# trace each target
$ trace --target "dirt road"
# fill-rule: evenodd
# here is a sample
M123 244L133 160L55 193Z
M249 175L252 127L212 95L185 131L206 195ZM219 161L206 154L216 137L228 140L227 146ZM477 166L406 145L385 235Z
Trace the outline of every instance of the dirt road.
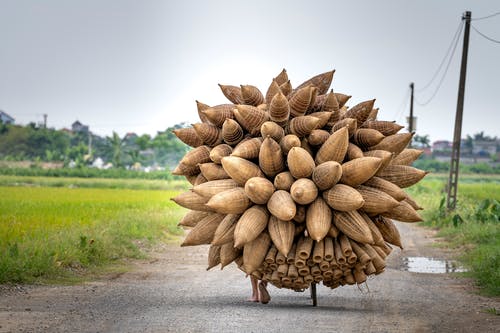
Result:
M333 291L322 286L318 287L318 308L312 307L309 292L299 293L270 287L272 301L266 305L245 302L250 293L250 283L233 264L223 270L206 271L206 247L181 248L171 244L153 255L155 259L134 264L136 269L129 273L77 286L34 286L0 287L0 332L305 332L312 330L321 332L499 332L500 317L484 312L489 308L500 309L500 301L475 295L470 281L445 274L424 274L405 271L404 258L410 256L428 256L446 258L448 254L431 246L434 241L431 232L412 225L398 224L406 246L404 251L395 250L389 258L386 272L368 280L369 292L365 288L361 291L355 286L342 287Z

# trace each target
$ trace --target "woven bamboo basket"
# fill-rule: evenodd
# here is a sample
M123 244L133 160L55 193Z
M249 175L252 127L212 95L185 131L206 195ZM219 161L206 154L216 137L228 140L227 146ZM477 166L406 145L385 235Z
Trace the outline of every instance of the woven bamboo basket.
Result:
M414 149L408 148L406 148L394 158L391 162L391 164L396 165L410 165L422 155L423 151L423 150Z
M423 178L427 173L427 172L417 169L413 167L402 165L388 165L378 176L387 180L402 188L406 188L415 184Z
M413 135L412 133L399 133L385 137L379 144L370 147L370 150L383 150L394 153L396 155L403 151L412 139Z
M380 191L384 192L394 198L395 200L400 201L406 199L407 195L401 188L394 184L384 179L377 177L373 177L363 184L363 185L380 190Z
M359 242L367 244L373 244L373 238L370 230L362 216L356 211L350 211L348 212L339 212L334 215L334 222L337 228L350 238Z
M272 121L267 121L262 124L260 131L261 135L262 138L271 137L274 141L279 142L281 141L285 134L284 130L281 126L276 123Z
M382 160L378 158L372 157L364 157L362 158L358 158L342 164L342 175L340 181L342 183L350 186L355 187L363 183L372 178L381 166Z
M253 159L258 157L263 140L262 138L253 138L240 142L233 150L231 156L239 157L245 159Z
M289 133L298 136L296 137L302 138L309 135L314 129L318 128L320 121L317 117L311 116L299 116L294 118L290 120L287 128Z
M213 147L223 142L221 129L216 126L209 123L197 123L193 125L193 129L194 128L197 134L202 140L204 144L210 147Z
M229 189L216 194L211 197L205 205L219 213L226 214L240 214L244 212L251 206L251 202L242 187L234 187L236 188Z
M210 198L215 195L226 190L235 188L239 186L234 180L230 179L222 179L216 180L208 181L204 183L194 186L193 189L194 192L204 197Z
M222 269L231 263L237 260L237 258L241 257L242 251L243 250L234 247L234 243L230 242L221 246L220 256L221 260L221 269Z
M213 212L214 210L210 207L206 205L208 198L200 195L191 190L180 194L177 196L170 199L179 205L188 209L196 211L202 211Z
M401 125L379 119L374 99L348 105L351 96L329 90L334 71L322 73L294 87L284 69L270 83L265 93L252 85L219 85L229 102L212 106L196 101L200 121L190 128L174 130L174 135L192 148L175 168L173 174L185 176L194 188L171 199L190 210L179 222L180 227L191 228L182 245L210 244L208 251L208 270L218 265L225 267L233 262L247 274L282 288L302 290L314 282L333 288L345 285L365 283L370 275L385 271L386 259L393 249L388 244L402 246L399 233L391 218L412 222L422 219L416 211L422 207L401 189L417 183L427 173L408 166L420 156L421 151L406 147L414 133L399 133Z
M203 145L203 140L199 137L194 128L182 128L174 130L173 129L173 133L183 142L189 146L194 147L198 147L202 145Z
M252 105L257 106L265 102L264 96L258 88L252 85L242 85L240 86L241 90L241 93L244 103L248 105Z
M230 242L234 242L234 232L236 224L240 217L240 215L236 214L227 214L224 218L220 223L215 231L214 236L212 241L212 245L222 245Z
M312 239L318 242L322 240L328 233L332 222L332 213L330 208L327 204L322 197L317 197L309 206L306 213L306 225L308 233Z
M297 179L300 178L306 178L311 176L315 168L315 163L311 155L304 149L300 147L294 147L289 150L287 157L287 162L289 170L293 177Z
M223 124L226 119L232 119L234 118L232 109L233 110L235 106L234 104L221 104L213 107L209 107L201 111L209 122L220 128Z
M280 172L285 169L285 163L281 149L279 144L270 137L266 137L263 142L260 148L259 155L259 168L263 171L265 175L271 178Z
M244 132L238 122L232 119L226 119L223 124L221 133L223 141L227 144L231 146L235 146L237 144L242 140L244 136Z
M225 144L220 144L214 147L210 152L209 156L211 161L217 164L221 164L221 159L226 156L229 156L232 152L232 148L230 145L223 143Z
M220 253L221 249L221 246L215 245L211 245L209 249L208 256L208 264L207 271L221 263Z
M190 246L206 244L210 244L213 238L215 231L220 223L224 217L224 214L218 214L214 213L204 218L198 222L188 234L181 245L182 246Z
M235 247L240 247L254 240L260 234L266 229L268 222L269 218L269 214L266 209L262 206L255 205L245 211L240 218L237 223L234 232Z
M369 214L374 215L379 214L390 211L392 209L398 206L399 202L389 195L382 191L378 189L367 186L361 185L357 187L358 194L360 193L364 201L364 203L361 210Z
M340 211L351 211L356 210L364 206L364 200L362 195L355 189L349 186L342 184L337 184L328 190L323 192L323 197L329 206L334 209Z
M237 105L235 109L233 109L234 116L240 125L252 135L260 133L260 129L263 123L269 120L269 115L267 112L260 109L254 106L246 105Z
M341 165L337 162L333 161L327 161L316 166L312 174L312 179L315 183L319 190L326 190L331 188L340 180L342 173L342 169Z
M220 164L212 163L202 163L204 164L199 164L199 167L201 175L208 181L218 180L223 179L229 179L230 177L223 168Z
M268 223L268 231L273 243L278 250L283 256L287 257L291 250L293 244L295 229L295 227L293 223L289 221L284 221L280 220L274 216L271 216Z
M384 135L384 136L388 136L393 135L400 131L400 130L405 127L400 125L390 121L371 120L367 120L362 126L362 128L365 128L374 129L378 131Z
M330 136L323 144L320 148L316 154L315 161L318 165L325 162L329 161L342 162L347 152L349 140L347 127L343 127L338 130L334 132Z
M364 157L364 155L362 149L355 144L350 142L348 146L347 155L347 159L349 160L353 160L359 158Z
M315 200L318 195L318 189L313 181L309 179L305 178L300 178L295 181L292 185L290 189L290 193L293 200L298 204L302 205L306 205L311 203Z
M178 224L178 226L187 227L193 227L201 220L205 217L212 214L211 212L201 211L191 210L184 216Z
M265 178L259 177L251 177L245 184L244 190L249 199L253 202L257 204L266 204L275 190L275 188L271 181Z
M245 159L238 157L233 156L229 156L222 158L221 162L224 169L231 178L241 185L244 186L247 180L253 177L266 177L257 165Z
M279 219L284 221L288 221L292 220L296 213L296 205L291 196L290 193L283 190L276 190L272 195L267 203L267 207L270 213L275 216Z
M246 244L243 249L243 267L245 271L249 274L256 270L256 269L260 267L264 260L268 250L271 244L271 240L269 236L266 232L262 232L257 238L250 242Z
M353 118L357 120L357 123L362 124L367 120L373 108L374 102L375 104L375 99L371 100L370 100L362 102L358 104L347 110L348 111L344 114L344 118Z

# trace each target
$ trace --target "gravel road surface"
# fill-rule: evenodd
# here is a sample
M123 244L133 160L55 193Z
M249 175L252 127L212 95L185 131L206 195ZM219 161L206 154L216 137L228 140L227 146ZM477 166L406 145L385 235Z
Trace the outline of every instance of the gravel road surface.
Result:
M432 232L413 225L398 224L405 246L403 251L396 249L388 259L388 266L385 272L368 280L368 287L347 286L332 290L318 285L318 307L312 307L309 291L301 293L269 287L272 300L266 305L245 301L250 295L250 281L233 265L221 270L205 271L207 247L180 248L177 244L167 245L152 254L152 260L134 262L134 271L75 286L0 286L0 332L306 332L312 330L316 332L500 332L500 317L486 312L488 308L500 309L500 300L485 298L477 295L470 280L447 274L430 274L409 272L405 270L404 258L412 256L447 258L451 253L431 246L437 240L432 237Z

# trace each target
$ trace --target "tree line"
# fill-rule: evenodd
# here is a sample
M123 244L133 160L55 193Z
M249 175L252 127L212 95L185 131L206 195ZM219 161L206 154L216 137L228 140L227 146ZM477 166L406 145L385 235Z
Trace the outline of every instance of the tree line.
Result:
M95 159L100 158L106 163L112 163L113 167L123 167L135 165L148 166L158 165L166 167L174 167L189 148L171 132L175 129L185 127L187 124L178 124L159 132L154 136L147 134L140 135L128 134L122 137L114 131L111 136L101 136L85 131L74 132L66 130L57 130L53 128L45 128L32 123L25 126L0 123L0 160L20 161L24 160L50 162L61 162L65 165L85 166L91 164Z

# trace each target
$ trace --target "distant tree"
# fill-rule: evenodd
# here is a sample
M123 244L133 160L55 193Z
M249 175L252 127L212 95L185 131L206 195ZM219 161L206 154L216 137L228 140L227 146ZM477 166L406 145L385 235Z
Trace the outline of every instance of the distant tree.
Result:
M149 148L151 144L151 136L148 134L144 134L140 136L139 136L135 139L135 143L138 147L140 151L143 151Z
M143 158L140 154L140 151L138 150L132 150L128 152L128 154L130 158L132 164L142 164L143 160Z
M8 125L3 123L3 122L0 118L0 135L1 135L7 132L8 130Z
M473 142L474 140L468 133L467 136L466 135L464 146L469 149L472 149L473 147Z
M0 137L0 156L4 158L9 156L15 159L24 158L22 157L26 156L29 148L29 128L16 125L9 125L8 131L4 132Z
M419 135L415 135L413 138L413 145L418 147L425 148L429 148L430 146L430 140L429 135L422 135L424 136Z
M475 133L473 136L473 139L477 141L496 141L497 137L492 137L484 134L484 131L480 131L482 132Z
M124 139L120 138L120 137L114 130L112 136L107 138L108 141L112 149L112 160L115 167L121 167L122 165L122 158L124 147Z
M72 146L68 148L65 155L66 157L65 161L65 165L68 165L70 161L71 161L75 162L77 167L81 167L85 165L85 156L88 152L88 148L86 144L81 144L76 146Z

